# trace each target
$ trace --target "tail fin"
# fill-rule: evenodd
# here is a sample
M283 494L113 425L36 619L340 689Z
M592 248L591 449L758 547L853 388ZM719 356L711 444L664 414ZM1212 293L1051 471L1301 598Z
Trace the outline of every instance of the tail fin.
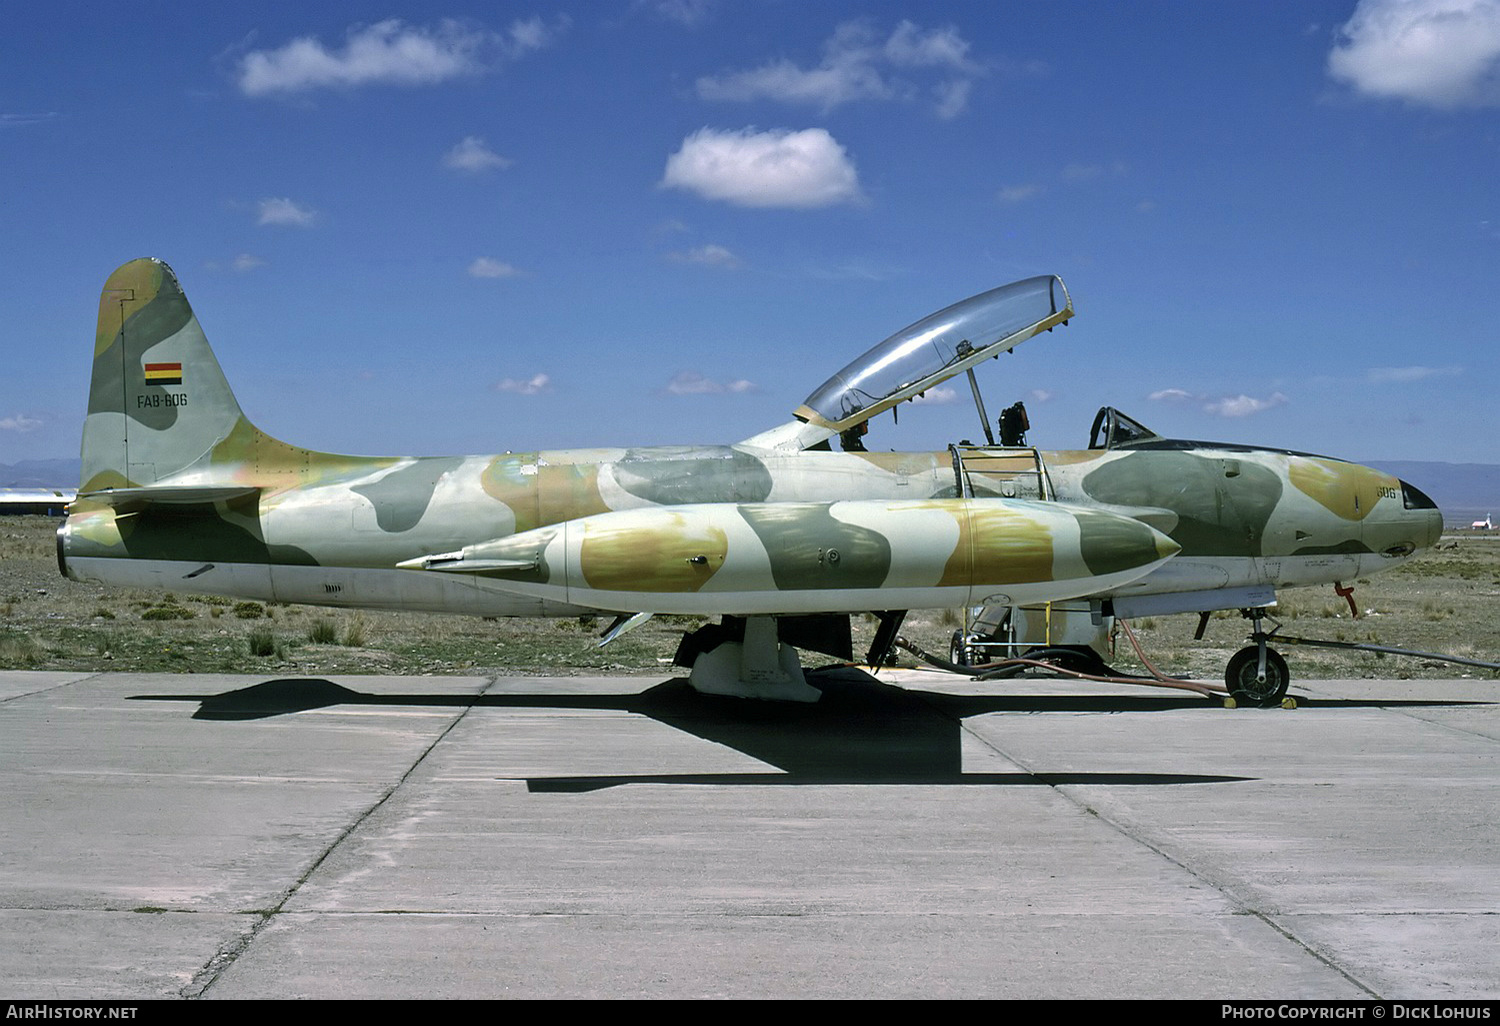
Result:
M179 475L183 484L207 482L211 451L233 433L258 433L245 419L171 267L156 259L136 259L118 268L106 281L101 295L88 411L83 430L81 492L150 486ZM198 467L204 474L182 474Z

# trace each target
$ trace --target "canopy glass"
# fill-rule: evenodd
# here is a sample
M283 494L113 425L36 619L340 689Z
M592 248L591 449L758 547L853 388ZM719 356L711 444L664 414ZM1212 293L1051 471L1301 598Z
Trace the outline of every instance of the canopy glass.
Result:
M796 413L800 417L841 431L913 397L988 358L1004 352L1041 331L1067 321L1074 313L1064 282L1056 276L1039 276L1008 284L954 304L911 325L873 347L815 390Z

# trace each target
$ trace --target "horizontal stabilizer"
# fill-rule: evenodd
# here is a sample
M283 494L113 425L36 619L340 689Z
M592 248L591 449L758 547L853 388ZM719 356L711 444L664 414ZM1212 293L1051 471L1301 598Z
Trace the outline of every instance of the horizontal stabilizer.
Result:
M159 504L177 505L188 504L202 504L223 501L227 502L258 495L260 488L256 486L238 485L217 486L161 486L103 489L78 494L80 499L103 503L115 507L135 506Z

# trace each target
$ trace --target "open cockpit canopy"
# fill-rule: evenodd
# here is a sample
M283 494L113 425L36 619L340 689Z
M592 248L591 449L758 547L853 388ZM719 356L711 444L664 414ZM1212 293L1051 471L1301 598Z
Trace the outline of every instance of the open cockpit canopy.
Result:
M899 331L860 356L814 391L796 412L797 418L836 431L843 431L920 394L990 357L999 355L1040 332L1066 322L1074 313L1066 287L1058 276L1039 276L1008 284L954 304Z

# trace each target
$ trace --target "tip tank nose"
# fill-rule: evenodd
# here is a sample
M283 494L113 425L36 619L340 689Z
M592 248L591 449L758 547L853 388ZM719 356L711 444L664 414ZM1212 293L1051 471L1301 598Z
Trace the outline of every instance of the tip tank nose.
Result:
M1124 515L1101 510L1076 510L1074 515L1079 525L1080 555L1084 564L1093 575L1102 577L1138 569L1151 570L1180 551L1181 546L1167 535L1143 522Z

